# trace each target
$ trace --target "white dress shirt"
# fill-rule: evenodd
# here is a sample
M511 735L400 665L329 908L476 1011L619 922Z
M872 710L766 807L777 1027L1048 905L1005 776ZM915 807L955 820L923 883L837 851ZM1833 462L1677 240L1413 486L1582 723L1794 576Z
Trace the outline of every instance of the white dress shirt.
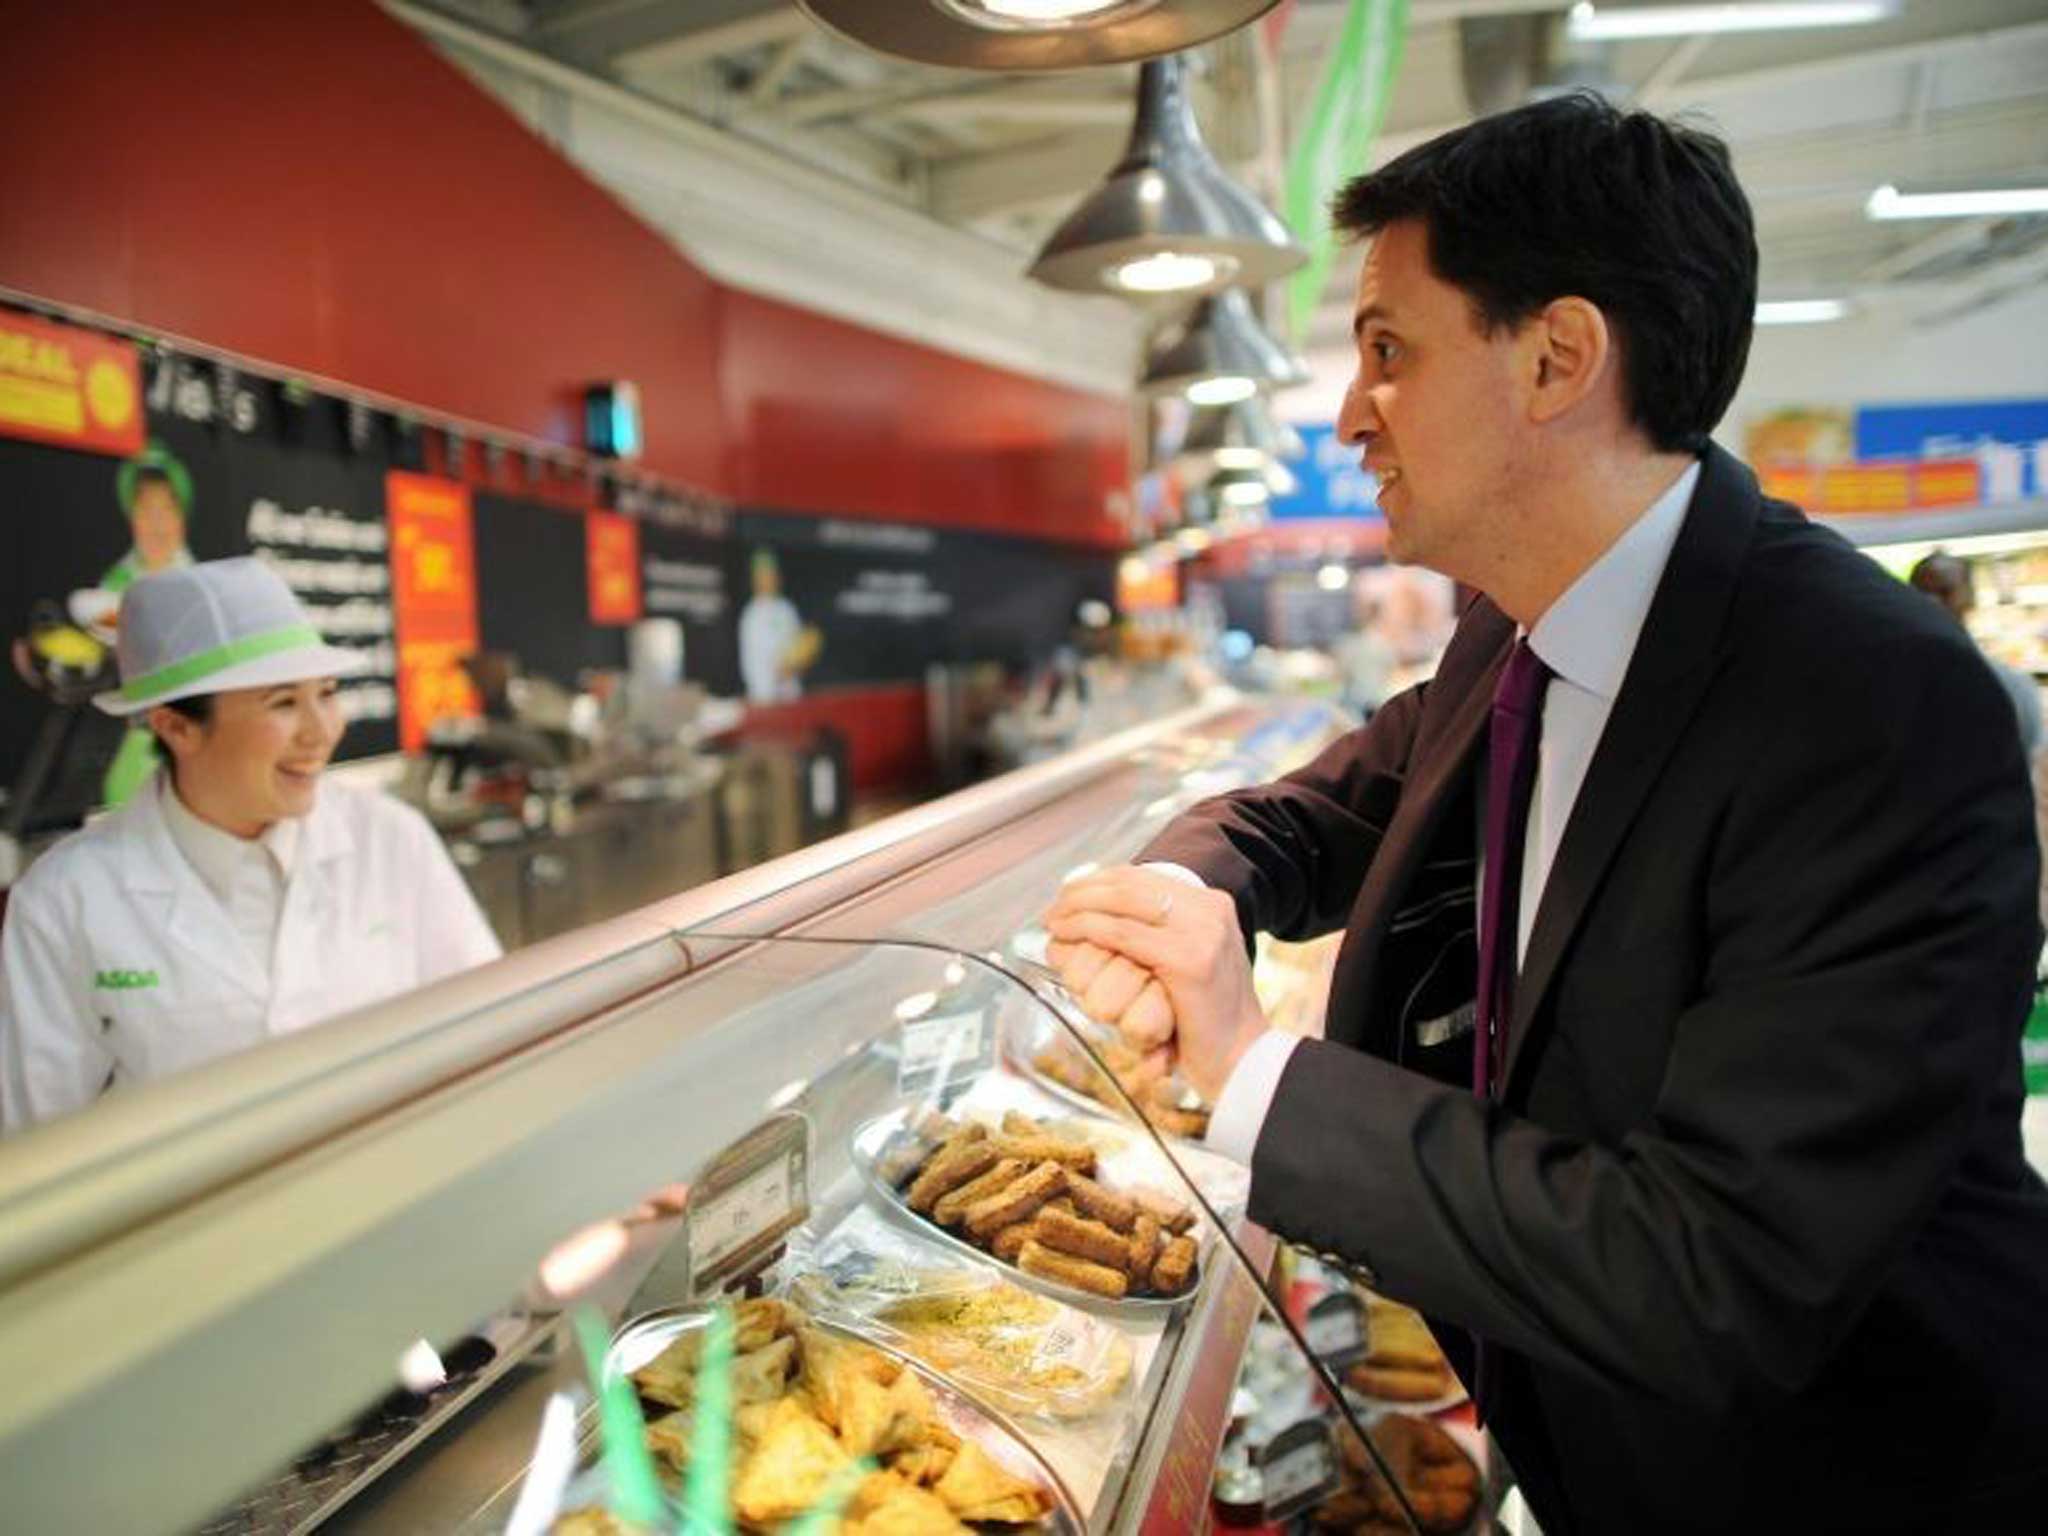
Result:
M1517 963L1525 953L1549 873L1701 474L1696 461L1547 609L1527 636L1531 647L1554 674L1545 695L1537 772L1527 825L1518 909ZM1207 1145L1247 1165L1297 1037L1270 1029L1247 1049L1218 1098L1207 1135Z
M176 846L220 905L258 968L274 989L277 934L299 839L299 822L292 818L280 818L255 839L243 839L198 817L180 798L168 773L158 775L154 789L161 797L165 823Z

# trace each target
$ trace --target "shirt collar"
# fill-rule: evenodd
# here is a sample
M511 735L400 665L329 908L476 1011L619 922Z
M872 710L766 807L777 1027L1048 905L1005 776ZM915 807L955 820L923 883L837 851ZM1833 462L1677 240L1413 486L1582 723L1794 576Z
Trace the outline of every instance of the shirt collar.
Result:
M225 904L239 874L252 857L261 858L281 880L289 881L301 836L296 818L281 818L256 839L242 839L200 818L181 801L168 774L159 774L157 783L165 822L175 844L204 882Z
M1696 459L1544 613L1529 634L1529 644L1556 676L1610 702L1618 693L1652 601L1701 475L1701 465Z

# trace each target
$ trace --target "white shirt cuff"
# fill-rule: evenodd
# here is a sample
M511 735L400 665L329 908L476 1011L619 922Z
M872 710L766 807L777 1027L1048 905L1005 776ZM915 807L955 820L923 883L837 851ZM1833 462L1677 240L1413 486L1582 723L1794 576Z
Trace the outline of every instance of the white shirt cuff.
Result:
M1198 874L1182 865L1168 861L1154 861L1137 866L1141 869L1159 873L1172 877L1197 888L1207 888L1206 884Z
M1213 1107L1205 1142L1210 1149L1249 1168L1253 1152L1285 1068L1300 1037L1271 1028L1254 1041L1237 1063Z

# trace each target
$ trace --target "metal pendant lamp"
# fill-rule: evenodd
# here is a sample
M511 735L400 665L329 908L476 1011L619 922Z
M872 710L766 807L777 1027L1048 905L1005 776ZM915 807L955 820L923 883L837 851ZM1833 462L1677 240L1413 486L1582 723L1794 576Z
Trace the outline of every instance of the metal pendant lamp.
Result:
M1257 396L1230 404L1197 408L1192 414L1174 457L1191 474L1228 469L1264 469L1271 464L1304 456L1307 447L1294 427L1277 420L1267 402Z
M1152 352L1139 389L1148 394L1184 393L1195 405L1228 405L1261 393L1306 383L1310 375L1305 363L1275 340L1259 323L1243 290L1233 289L1201 300L1177 336Z
M802 9L829 29L878 52L923 64L1002 71L1064 70L1142 60L1183 50L1237 29L1274 7L1279 0L799 0Z
M1027 274L1037 281L1065 290L1133 296L1214 292L1233 285L1264 285L1294 270L1308 259L1284 223L1249 191L1228 176L1201 139L1188 96L1184 60L1177 57L1147 61L1141 69L1136 119L1124 155L1106 180L1067 217L1042 248Z

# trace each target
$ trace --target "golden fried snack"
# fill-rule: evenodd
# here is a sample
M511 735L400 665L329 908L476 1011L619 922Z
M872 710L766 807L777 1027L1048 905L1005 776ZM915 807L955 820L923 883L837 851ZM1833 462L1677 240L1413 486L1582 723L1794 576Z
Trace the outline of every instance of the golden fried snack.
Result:
M1353 1365L1345 1373L1346 1383L1367 1396L1387 1401L1410 1403L1431 1401L1453 1390L1456 1381L1447 1364L1442 1363L1426 1369L1380 1366L1368 1360Z
M1367 1361L1374 1366L1419 1371L1438 1371L1446 1366L1445 1357L1420 1314L1405 1306L1375 1296L1367 1299Z
M1015 1263L1025 1242L1031 1240L1035 1234L1035 1218L1017 1222L996 1232L989 1240L989 1250L996 1257L1006 1262Z
M782 1395L795 1359L796 1341L787 1334L760 1348L734 1357L731 1375L732 1400L736 1405L768 1401ZM694 1357L686 1362L671 1349L630 1376L641 1396L654 1403L675 1408L688 1408L695 1402L697 1369Z
M1392 1414L1376 1422L1367 1431L1405 1493L1423 1531L1442 1534L1462 1529L1470 1520L1477 1504L1479 1480L1476 1466L1449 1434L1429 1420L1406 1414ZM1379 1518L1399 1520L1399 1507L1355 1436L1346 1433L1339 1438L1344 1463L1355 1474Z
M1160 1132L1185 1140L1198 1141L1207 1135L1210 1117L1206 1111L1187 1110L1176 1107L1148 1106L1144 1113Z
M927 1215L938 1199L955 1188L986 1173L1000 1161L1002 1155L994 1144L984 1138L966 1140L956 1137L934 1153L910 1186L906 1201L912 1210Z
M1017 1110L1006 1110L1001 1121L1001 1133L1007 1136L1033 1138L1045 1136L1065 1141L1077 1141L1082 1140L1060 1124L1043 1121Z
M1128 1266L1130 1242L1102 1223L1048 1208L1040 1211L1036 1220L1036 1242L1060 1252L1120 1270Z
M1072 1200L1082 1214L1121 1233L1131 1232L1138 1213L1138 1205L1130 1197L1113 1191L1084 1174L1069 1174L1068 1189Z
M979 1445L964 1441L950 1466L932 1490L961 1520L1024 1525L1039 1520L1053 1508L1050 1492L1040 1484L1020 1478L1001 1467Z
M1024 1173L1029 1165L1017 1158L1003 1158L985 1173L945 1194L932 1206L931 1217L942 1225L951 1226L958 1223L969 1206L1000 1191Z
M897 1474L915 1484L928 1485L939 1480L957 1452L957 1444L945 1445L932 1438L927 1444L894 1457L892 1467Z
M1197 1254L1196 1242L1192 1236L1182 1235L1173 1238L1165 1244L1153 1267L1150 1279L1152 1288L1163 1295L1175 1295L1186 1289L1193 1276Z
M1124 1264L1125 1271L1133 1287L1141 1287L1147 1283L1157 1258L1162 1236L1162 1229L1157 1219L1148 1212L1140 1212L1135 1216L1130 1236L1127 1240L1127 1252Z
M1148 1187L1137 1187L1125 1192L1140 1208L1152 1214L1166 1232L1177 1234L1185 1232L1193 1226L1194 1213L1188 1206L1172 1196Z
M1050 1160L1043 1161L1002 1190L968 1208L964 1220L967 1230L975 1236L985 1238L1032 1215L1044 1204L1064 1191L1068 1172L1060 1163Z
M1015 1262L1024 1272L1051 1280L1110 1299L1121 1299L1127 1292L1128 1282L1124 1271L1057 1252L1034 1240L1026 1239Z
M864 1480L849 1504L840 1529L842 1536L967 1536L968 1528L955 1517L942 1500L895 1471L874 1473Z
M747 1523L757 1526L773 1525L794 1518L816 1503L839 1472L853 1460L828 1427L805 1407L798 1397L781 1398L753 1451L745 1459L730 1491L735 1512Z
M1044 1134L1030 1136L1003 1135L993 1139L1002 1156L1022 1158L1033 1163L1052 1161L1084 1174L1093 1172L1096 1165L1096 1150L1090 1143Z

